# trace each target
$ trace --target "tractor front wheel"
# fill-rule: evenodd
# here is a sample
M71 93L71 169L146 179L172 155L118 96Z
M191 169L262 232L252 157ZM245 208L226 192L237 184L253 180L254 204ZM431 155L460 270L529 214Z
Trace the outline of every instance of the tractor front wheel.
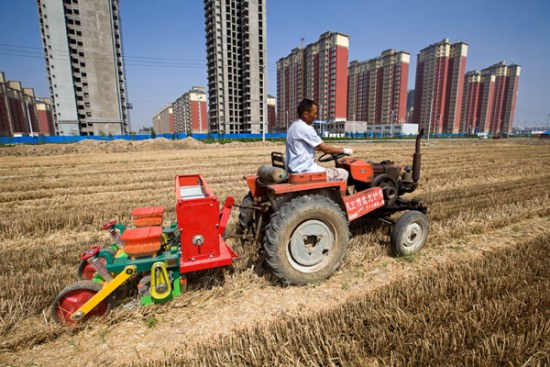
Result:
M326 279L332 275L341 264L347 252L349 237L348 222L340 207L333 201L327 197L319 195L305 195L293 199L282 205L279 210L273 213L267 226L264 241L264 248L265 260L276 276L285 284L301 285Z
M411 255L419 251L427 241L429 229L429 222L427 216L421 212L417 211L409 211L400 217L394 225L391 235L391 242L394 252L399 256L406 256Z
M53 302L51 310L53 319L58 323L62 325L74 325L78 322L71 320L70 317L89 300L102 289L102 284L93 281L85 280L74 283L62 290ZM111 306L110 297L99 303L94 309L85 316L85 320L91 317L97 317L101 318L106 316L110 310Z

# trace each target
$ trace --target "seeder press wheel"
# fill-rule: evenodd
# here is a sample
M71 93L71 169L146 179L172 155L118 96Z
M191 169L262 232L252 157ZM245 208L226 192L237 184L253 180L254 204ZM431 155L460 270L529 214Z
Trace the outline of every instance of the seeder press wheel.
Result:
M58 323L64 325L75 325L76 321L71 320L70 317L82 306L102 289L102 284L93 281L85 280L74 283L67 287L59 293L52 305L52 318ZM107 315L111 307L110 297L104 300L90 312L84 318L97 317L101 318Z

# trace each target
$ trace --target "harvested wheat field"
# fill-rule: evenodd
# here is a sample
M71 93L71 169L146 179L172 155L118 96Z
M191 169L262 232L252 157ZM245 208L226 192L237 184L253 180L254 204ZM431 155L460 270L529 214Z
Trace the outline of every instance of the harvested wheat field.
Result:
M99 226L111 217L129 226L132 208L156 205L166 207L165 221L175 220L174 177L178 174L201 173L221 200L230 195L240 199L248 192L243 175L254 174L259 165L268 163L271 150L285 151L282 143L238 143L206 145L191 139L180 141L158 140L145 142L87 142L71 145L0 147L0 332L0 365L95 365L276 366L397 366L414 365L541 366L550 364L550 184L550 142L531 140L435 140L422 142L423 159L420 188L411 195L425 199L432 228L426 247L413 257L395 257L388 253L389 225L363 222L353 226L348 257L333 277L321 283L300 287L282 287L265 268L254 247L229 239L229 243L240 256L232 268L200 272L190 276L188 292L164 305L140 307L136 300L135 281L118 292L114 308L105 320L94 319L75 329L58 326L51 318L48 307L61 289L77 280L78 255L91 245L108 245L111 241ZM345 143L354 149L354 155L373 161L388 159L410 165L414 141ZM234 232L237 213L234 209L227 232Z

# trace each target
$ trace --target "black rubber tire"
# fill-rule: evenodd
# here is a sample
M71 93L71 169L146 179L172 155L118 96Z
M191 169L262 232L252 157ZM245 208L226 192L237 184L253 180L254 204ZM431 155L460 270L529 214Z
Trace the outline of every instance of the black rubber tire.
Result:
M275 276L279 278L285 285L300 285L323 280L331 276L342 263L347 253L350 234L348 222L340 207L333 201L327 197L319 195L306 195L292 199L281 206L278 211L273 213L267 226L264 238L264 254L266 262ZM324 236L328 236L327 240L323 240Z
M427 217L424 213L417 211L408 211L400 217L394 226L391 235L391 246L397 256L407 256L417 253L425 244L427 240L429 231L429 221Z
M244 208L240 207L239 212L238 221L236 231L237 234L243 234L248 227L252 226L254 218L254 209L248 208ZM244 196L242 200L241 205L246 206L251 206L254 204L254 200L252 196L251 192L248 192L246 196Z
M91 280L93 277L93 273L90 277L90 270L89 270L91 266L86 260L81 260L78 267L77 271L77 275L80 280ZM116 253L117 252L110 248L104 248L99 251L101 251L110 252L113 256L114 257Z
M72 284L61 291L54 301L51 307L52 318L58 323L62 325L75 325L82 322L91 317L96 317L103 318L108 314L111 308L111 297L108 297L97 305L94 309L85 316L83 320L76 322L69 319L71 315L88 300L102 289L102 284L88 280L84 280Z

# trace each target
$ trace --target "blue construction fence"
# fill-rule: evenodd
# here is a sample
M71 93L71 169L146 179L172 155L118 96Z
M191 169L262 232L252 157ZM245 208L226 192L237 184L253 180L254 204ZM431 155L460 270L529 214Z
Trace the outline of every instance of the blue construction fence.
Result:
M355 132L346 132L344 135L345 138L354 139L381 139L394 138L401 139L412 138L416 138L417 134L386 134L367 132L363 133ZM430 138L467 138L474 137L470 134L465 133L455 134L434 134L430 134ZM426 138L428 134L424 134L424 138Z
M85 140L110 141L119 139L131 141L140 141L153 139L150 134L137 134L135 135L90 136L29 136L7 137L0 137L0 144L8 145L13 144L53 144L76 143ZM155 138L165 138L171 140L179 140L191 137L197 140L260 140L263 138L262 134L225 134L221 135L215 134L195 134L191 135L181 134L156 134ZM349 132L333 138L358 139L400 139L415 138L417 134L395 134L391 135L387 134L368 133L355 133ZM473 136L469 134L464 133L460 134L430 134L430 138L469 138ZM280 140L286 138L286 133L267 133L264 138L271 140Z
M7 137L0 137L0 144L53 144L76 143L85 140L110 141L119 139L131 141L140 141L153 139L150 134L138 134L134 135L121 135L99 136L29 136ZM191 135L183 134L156 134L155 138L165 138L171 140L179 140L191 137L197 140L237 140L241 139L254 140L260 140L263 138L262 134L225 134L221 135L215 134L195 134ZM269 133L264 135L266 139L286 139L286 133Z

